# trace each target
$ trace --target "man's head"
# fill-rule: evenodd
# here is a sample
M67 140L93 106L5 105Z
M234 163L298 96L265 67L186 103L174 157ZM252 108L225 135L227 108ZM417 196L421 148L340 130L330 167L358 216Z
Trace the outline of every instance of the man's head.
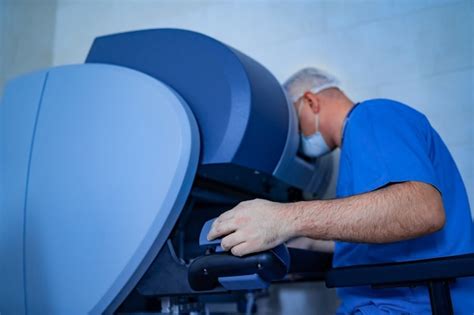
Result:
M331 88L338 88L340 84L338 80L333 76L321 70L314 68L308 67L300 70L294 74L284 83L284 87L288 96L293 103L297 102L305 93L310 92L316 94L324 90Z
M293 103L297 111L300 123L300 127L302 134L303 149L305 149L305 145L310 146L310 142L318 142L326 146L325 150L318 151L327 151L327 149L333 149L340 145L341 129L346 115L350 108L353 104L339 88L339 81L333 76L321 70L314 68L305 68L292 75L284 84L284 88L290 101ZM317 136L324 138L324 144Z

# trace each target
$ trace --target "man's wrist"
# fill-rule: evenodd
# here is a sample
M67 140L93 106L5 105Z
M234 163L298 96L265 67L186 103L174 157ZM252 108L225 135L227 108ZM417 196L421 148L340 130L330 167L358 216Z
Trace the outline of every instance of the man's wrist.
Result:
M302 229L303 225L301 220L303 216L303 202L295 202L291 203L287 203L283 204L282 216L280 221L283 226L285 236L289 239L302 236Z
M325 240L329 239L328 238L326 227L328 227L321 224L324 218L317 218L322 212L325 201L317 200L312 200L310 201L301 201L290 204L291 205L289 210L290 214L289 221L291 223L289 228L293 237L306 237L314 239Z

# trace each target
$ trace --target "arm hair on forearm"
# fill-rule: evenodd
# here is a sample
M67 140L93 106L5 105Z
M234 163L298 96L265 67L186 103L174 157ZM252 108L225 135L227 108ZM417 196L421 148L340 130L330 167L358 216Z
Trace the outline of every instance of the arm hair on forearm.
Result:
M305 236L313 239L371 243L382 243L393 242L415 238L437 231L443 227L445 220L445 215L440 193L431 185L419 182L404 182L390 185L372 192L345 198L320 201L305 201L293 203L288 210L290 220L294 227L295 236Z

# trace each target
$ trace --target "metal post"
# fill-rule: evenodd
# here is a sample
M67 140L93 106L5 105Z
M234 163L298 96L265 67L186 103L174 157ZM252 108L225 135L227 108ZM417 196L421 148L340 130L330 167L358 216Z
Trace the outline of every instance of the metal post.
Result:
M441 280L437 281L429 281L428 286L430 297L432 313L434 315L453 315L453 309L450 292L449 281L445 280Z

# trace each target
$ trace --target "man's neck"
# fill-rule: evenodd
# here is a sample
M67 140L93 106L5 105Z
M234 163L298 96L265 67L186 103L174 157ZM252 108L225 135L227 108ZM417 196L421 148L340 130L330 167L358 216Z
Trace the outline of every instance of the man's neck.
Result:
M343 132L345 122L348 115L350 111L354 105L354 102L347 98L345 98L340 100L340 101L337 105L338 110L336 112L334 116L335 121L334 125L333 136L334 136L333 140L337 147L340 147L342 142Z

